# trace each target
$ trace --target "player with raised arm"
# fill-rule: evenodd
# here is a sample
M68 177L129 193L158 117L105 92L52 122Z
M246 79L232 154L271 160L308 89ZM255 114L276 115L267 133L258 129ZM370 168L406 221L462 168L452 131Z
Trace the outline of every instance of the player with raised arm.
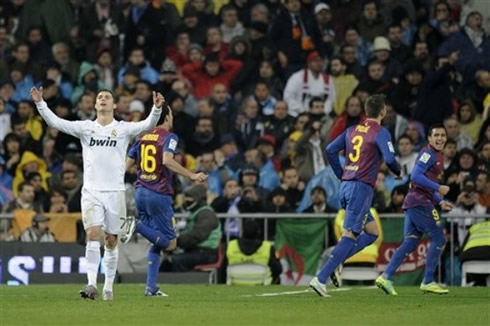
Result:
M105 232L104 243L104 255L105 281L103 291L103 300L113 300L113 284L118 261L117 237L128 231L127 227L130 223L126 214L125 189L124 181L125 167L125 157L131 138L156 125L161 113L161 109L164 103L164 97L159 93L152 92L154 104L150 114L144 121L136 122L118 121L114 119L114 111L116 107L114 95L108 90L100 90L96 97L95 107L97 114L96 120L70 121L59 118L49 109L42 96L42 88L38 90L34 86L30 92L40 114L49 126L80 139L82 146L84 176L81 203L83 225L87 235L86 256L88 284L79 292L82 298L94 299L98 296L97 283L97 274L101 258L100 247L100 241L102 228Z
M148 253L147 279L146 283L145 296L168 296L157 288L157 280L160 263L160 251L172 252L176 247L177 243L173 220L172 196L174 192L171 183L173 171L194 181L201 183L206 181L207 175L203 173L193 173L182 166L174 159L177 149L178 137L170 131L173 125L173 115L171 109L168 105L163 111L161 118L162 123L140 136L128 153L126 164L127 169L136 162L138 169L138 178L136 182L135 198L139 219L135 229L152 243Z
M326 286L327 277L332 276L337 267L347 259L375 241L378 236L378 228L374 219L369 212L373 197L373 190L381 163L383 159L394 174L400 176L400 167L395 158L390 134L387 129L381 126L381 122L386 114L385 97L381 95L373 95L368 98L365 105L367 119L361 123L348 128L327 146L326 151L328 159L336 176L342 181L339 194L341 205L346 211L342 237L332 252L329 258L318 274L310 283L310 287L320 296L328 296ZM345 163L343 170L338 156L340 151L345 151Z
M402 207L405 211L404 234L405 238L400 246L395 252L385 272L376 279L376 285L387 294L397 295L391 280L397 269L408 255L415 250L420 239L424 233L428 233L431 243L428 251L424 279L420 287L421 291L439 294L447 294L448 290L441 287L434 281L434 274L445 243L443 232L440 222L439 212L435 207L436 202L444 210L449 210L453 208L451 204L441 198L440 194L445 195L450 191L449 186L438 183L444 171L444 160L441 152L444 148L447 140L447 133L443 125L435 125L429 128L428 136L429 144L420 151L410 179L410 188Z

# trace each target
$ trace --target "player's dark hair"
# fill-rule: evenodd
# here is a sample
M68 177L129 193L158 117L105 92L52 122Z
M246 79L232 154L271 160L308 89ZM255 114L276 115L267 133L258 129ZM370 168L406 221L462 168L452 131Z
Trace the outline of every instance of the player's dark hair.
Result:
M368 97L365 104L365 111L367 115L368 118L378 118L378 117L385 106L386 102L386 97L382 94L376 94Z
M164 105L162 108L162 112L158 122L157 121L157 125L160 125L164 123L167 116L168 115L169 115L171 109L169 105Z
M434 124L430 126L428 130L427 137L428 137L432 136L433 130L438 129L444 129L447 136L447 131L444 125L442 124Z
M115 104L118 100L117 97L114 92L108 89L99 89L96 94L96 99L101 92L105 92L110 93L113 99L113 100Z
M406 134L404 134L400 136L397 141L399 143L402 139L406 139L409 140L410 143L413 144L413 141L411 137Z
M448 138L446 142L445 147L450 144L452 144L456 146L457 146L457 144L456 140L455 140L452 138Z

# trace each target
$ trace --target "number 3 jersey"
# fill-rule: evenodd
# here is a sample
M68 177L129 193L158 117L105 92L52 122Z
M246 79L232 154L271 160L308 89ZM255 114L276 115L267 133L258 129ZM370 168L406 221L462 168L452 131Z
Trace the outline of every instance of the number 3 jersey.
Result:
M173 189L171 185L172 174L170 170L163 165L163 152L169 152L175 155L177 150L178 138L175 134L168 131L162 128L155 128L142 135L130 149L128 156L136 161L138 168L138 178L136 182L136 187L144 187L161 194L169 195L173 195Z
M383 158L388 166L395 174L399 175L400 169L394 155L394 150L388 130L377 123L376 121L367 119L362 123L348 128L327 147L327 155L334 171L336 175L344 181L360 181L369 184L374 187L382 160ZM341 150L345 150L345 164L342 172L338 159L333 159Z

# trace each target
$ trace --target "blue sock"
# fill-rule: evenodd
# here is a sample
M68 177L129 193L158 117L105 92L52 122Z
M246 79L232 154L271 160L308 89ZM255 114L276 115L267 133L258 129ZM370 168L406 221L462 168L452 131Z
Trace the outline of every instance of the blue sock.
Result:
M319 281L324 284L329 276L333 273L337 266L341 264L345 261L348 256L349 252L351 251L355 244L355 239L343 236L332 252L329 258L317 276Z
M352 248L347 257L348 258L354 255L365 248L366 247L375 242L378 236L373 234L363 232L356 240L356 245Z
M147 275L146 286L149 290L154 291L157 289L157 280L159 271L160 263L160 258L161 248L154 245L151 245L148 251L147 259L148 263L147 268Z
M387 279L391 280L396 271L403 261L407 255L414 251L419 241L419 238L409 237L405 237L400 247L398 247L390 261L388 266L384 274L387 278Z
M426 265L423 284L428 284L434 281L434 277L435 271L437 267L440 255L443 249L445 244L445 240L441 229L430 235L431 240L431 244L430 244L428 252L426 261Z
M163 249L167 248L171 240L167 237L161 232L157 230L155 230L147 226L140 222L136 224L136 231L140 233L141 234L152 243L157 246Z

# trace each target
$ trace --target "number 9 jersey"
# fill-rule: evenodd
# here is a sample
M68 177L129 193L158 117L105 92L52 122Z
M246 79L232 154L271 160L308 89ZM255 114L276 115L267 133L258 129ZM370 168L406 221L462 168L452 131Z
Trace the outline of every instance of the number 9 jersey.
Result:
M163 152L170 152L175 155L177 150L178 138L175 134L168 131L162 128L155 128L140 136L139 138L130 149L128 156L136 161L138 169L138 177L135 187L144 187L158 193L173 196L173 189L171 185L172 176L172 172L163 165Z
M391 136L387 129L381 126L375 121L367 119L363 122L349 128L332 142L327 146L327 156L336 175L343 181L355 180L363 182L374 187L376 182L378 172L383 159L391 170L398 176L400 173L400 168L394 156L394 148L391 141ZM341 150L345 150L345 163L343 171L336 156Z

